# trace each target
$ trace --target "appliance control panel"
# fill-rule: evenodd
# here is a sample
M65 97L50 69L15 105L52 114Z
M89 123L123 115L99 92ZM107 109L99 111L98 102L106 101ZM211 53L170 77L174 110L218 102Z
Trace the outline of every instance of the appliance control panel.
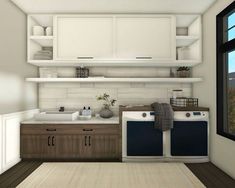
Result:
M175 111L174 114L174 121L208 121L209 117L209 112L205 111ZM155 117L155 112L151 111L124 111L122 115L123 115L123 119L129 119L141 121L154 121Z
M209 117L209 113L205 111L177 111L175 112L174 113L174 120L188 121L192 121L196 120L194 121L207 120Z

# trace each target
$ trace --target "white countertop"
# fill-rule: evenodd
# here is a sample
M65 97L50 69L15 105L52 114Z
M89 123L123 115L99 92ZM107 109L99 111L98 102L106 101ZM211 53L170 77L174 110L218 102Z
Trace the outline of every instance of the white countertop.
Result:
M93 117L89 120L82 120L66 121L38 121L34 119L30 119L25 121L20 122L23 124L119 124L119 117L115 116L117 117L111 117L113 118L106 119L99 117Z

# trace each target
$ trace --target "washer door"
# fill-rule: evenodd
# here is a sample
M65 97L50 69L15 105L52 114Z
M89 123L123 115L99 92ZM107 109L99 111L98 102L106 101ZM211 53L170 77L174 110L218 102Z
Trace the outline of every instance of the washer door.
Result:
M154 122L150 121L127 121L127 156L162 156L163 154L163 132L154 128Z
M208 154L208 127L207 122L203 121L175 121L174 123L174 127L171 131L171 155L174 156L207 156Z

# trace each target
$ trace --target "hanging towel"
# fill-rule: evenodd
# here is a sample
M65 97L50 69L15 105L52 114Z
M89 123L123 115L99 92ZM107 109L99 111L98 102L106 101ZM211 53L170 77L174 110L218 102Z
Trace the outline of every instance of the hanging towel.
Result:
M158 129L162 131L166 131L169 130L173 128L173 123L174 113L172 108L170 104L164 103L158 103L156 102L150 105L154 109L155 113L155 121L154 126L157 130Z

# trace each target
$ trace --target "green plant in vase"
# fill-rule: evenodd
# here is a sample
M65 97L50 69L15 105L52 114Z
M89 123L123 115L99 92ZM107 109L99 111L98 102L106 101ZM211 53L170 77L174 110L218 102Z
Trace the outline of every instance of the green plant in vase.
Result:
M97 101L103 101L103 107L100 112L100 117L105 118L109 118L113 117L113 113L110 108L110 107L115 105L116 101L115 99L111 99L110 97L111 96L105 93L103 95L97 96Z

